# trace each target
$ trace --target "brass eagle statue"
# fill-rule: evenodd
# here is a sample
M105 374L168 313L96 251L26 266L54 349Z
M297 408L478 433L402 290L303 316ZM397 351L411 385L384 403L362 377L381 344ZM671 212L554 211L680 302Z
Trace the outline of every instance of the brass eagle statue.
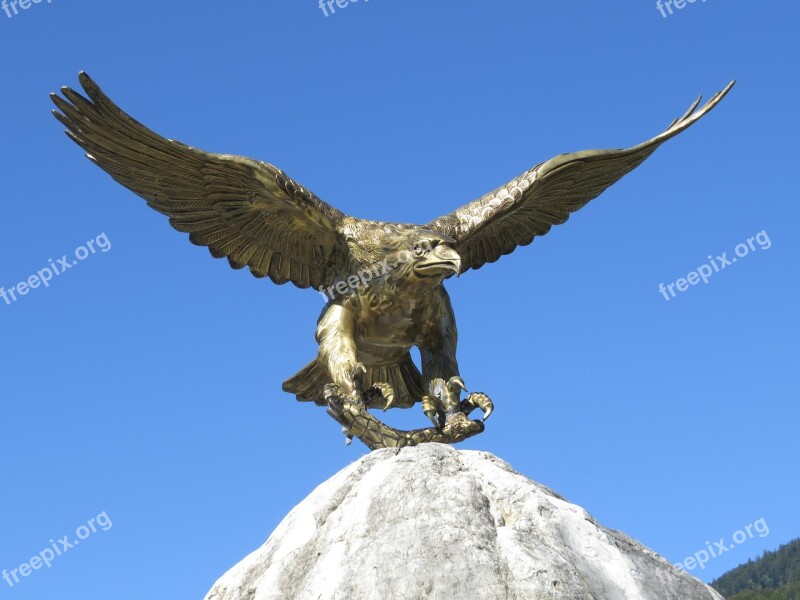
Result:
M213 257L226 258L233 269L248 267L253 276L318 290L327 297L316 329L317 357L282 385L284 390L325 407L342 426L348 442L356 436L370 448L411 446L423 442L459 442L484 430L484 423L495 407L486 393L472 393L461 399L466 387L458 368L456 321L443 280L490 263L545 234L648 158L662 143L682 132L715 107L734 85L733 81L698 110L700 98L661 134L629 149L592 150L563 154L539 164L508 183L449 214L422 225L370 221L348 216L326 203L271 164L239 156L209 153L158 135L122 111L83 71L78 77L86 96L65 86L61 96L51 93L55 116L66 128L67 135L86 151L88 158L166 217L174 229L188 233L191 243L208 247ZM408 431L394 429L376 418L368 409L412 406L419 401L433 427ZM416 345L421 358L421 373L408 352ZM481 421L468 418L476 408L484 412Z

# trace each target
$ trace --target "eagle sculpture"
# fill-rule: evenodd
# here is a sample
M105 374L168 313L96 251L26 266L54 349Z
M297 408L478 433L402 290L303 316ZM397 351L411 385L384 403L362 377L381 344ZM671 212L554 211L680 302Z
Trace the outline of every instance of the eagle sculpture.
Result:
M233 155L212 154L160 136L130 117L109 99L86 73L78 75L86 96L66 87L50 96L59 110L52 111L70 138L87 152L87 157L169 219L175 230L188 233L191 243L208 247L213 257L226 258L233 269L248 267L253 276L320 291L327 299L315 330L319 348L316 358L283 384L284 390L328 408L328 412L343 425L348 443L355 435L371 448L408 446L428 441L457 442L482 431L494 405L487 395L475 392L459 399L465 388L456 360L457 332L453 311L443 280L495 261L548 232L648 158L664 142L686 129L717 105L735 83L731 83L698 110L700 99L658 136L629 149L591 150L559 155L531 169L506 184L451 213L422 225L370 221L351 217L330 206L271 164ZM419 402L434 426L411 431L396 430L374 417L369 408L410 407ZM420 350L421 374L408 352L414 345ZM471 420L468 415L477 408L483 411L483 420Z

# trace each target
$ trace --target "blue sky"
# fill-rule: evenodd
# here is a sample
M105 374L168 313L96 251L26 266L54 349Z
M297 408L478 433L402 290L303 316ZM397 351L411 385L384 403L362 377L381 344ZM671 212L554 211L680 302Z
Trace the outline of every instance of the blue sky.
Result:
M485 433L460 447L489 451L675 562L763 518L770 534L751 538L692 572L705 580L800 535L798 457L797 206L791 161L797 160L797 3L708 0L662 15L653 2L477 2L398 0L359 2L326 17L314 0L211 2L205 0L132 3L52 0L0 17L2 64L0 285L8 289L104 233L110 245L11 304L1 301L0 569L13 569L104 513L112 524L11 587L0 579L0 598L116 598L201 598L218 577L264 541L283 516L318 484L367 452L359 442L345 448L339 426L320 408L295 402L280 385L315 355L314 326L323 302L318 294L236 273L169 227L165 219L86 160L50 115L48 93L76 81L84 69L127 111L157 132L210 151L241 154L272 162L348 215L421 224L448 212L560 152L633 145L659 132L701 93L707 97L735 78L739 83L719 107L562 226L503 260L448 283L459 323L461 372L469 387L491 394L497 406ZM667 302L657 288L675 281L761 232L771 241ZM420 410L387 418L408 427L425 425Z

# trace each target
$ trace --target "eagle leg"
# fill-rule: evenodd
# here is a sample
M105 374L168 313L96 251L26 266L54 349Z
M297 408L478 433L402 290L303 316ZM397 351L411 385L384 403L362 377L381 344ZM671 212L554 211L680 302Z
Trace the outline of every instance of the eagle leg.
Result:
M464 413L459 411L448 416L444 427L409 430L401 430L391 427L374 417L363 403L356 401L344 394L339 386L331 384L325 387L325 398L328 404L328 414L341 424L348 443L355 436L372 450L383 448L400 448L429 442L446 443L458 443L485 430L483 422L470 420Z

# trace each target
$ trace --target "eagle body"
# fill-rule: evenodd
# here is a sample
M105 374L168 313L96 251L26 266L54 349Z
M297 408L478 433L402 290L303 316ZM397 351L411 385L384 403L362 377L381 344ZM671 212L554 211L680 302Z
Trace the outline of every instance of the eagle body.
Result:
M395 393L391 406L408 408L423 398L432 381L438 377L446 380L459 375L456 357L457 332L454 313L442 279L458 272L460 259L453 253L447 256L453 262L434 273L419 275L419 266L429 256L443 253L437 248L451 240L445 236L418 226L371 223L369 227L350 231L351 256L362 257L351 268L359 275L348 278L353 285L338 287L347 291L331 298L323 310L317 325L316 338L321 348L318 356L302 370L284 383L283 389L296 395L298 400L324 404L324 386L334 381L350 393L357 393L357 388L367 389L380 382L388 383ZM411 348L417 346L423 361L421 374L410 356ZM360 368L364 369L360 383L349 375ZM385 409L388 400L381 397L372 406Z
M472 409L480 408L488 418L494 407L487 395L475 392L460 402L459 395L465 388L456 359L457 332L454 314L442 281L495 261L547 233L647 159L662 143L681 133L713 109L732 88L734 81L699 108L699 98L661 134L631 148L581 151L556 156L456 210L423 225L368 221L346 215L328 204L273 165L241 156L210 153L158 135L119 109L85 72L78 76L86 96L66 86L51 97L57 108L53 114L66 128L67 136L85 150L88 158L166 217L174 229L188 234L191 243L208 247L213 257L226 258L233 269L248 268L255 277L317 290L328 298L316 328L319 355L283 385L300 400L327 404L329 413L370 447L411 445L423 441L458 441L483 430L483 423L466 419ZM418 401L437 428L400 433L371 418L366 407L409 407ZM419 349L421 373L408 353L414 346Z

